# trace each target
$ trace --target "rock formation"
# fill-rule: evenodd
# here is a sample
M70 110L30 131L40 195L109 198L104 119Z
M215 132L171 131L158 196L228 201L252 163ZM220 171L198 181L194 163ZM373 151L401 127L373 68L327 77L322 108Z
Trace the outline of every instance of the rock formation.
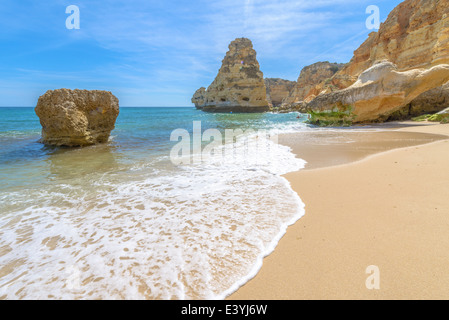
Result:
M357 81L357 77L338 73L335 74L335 75L328 79L315 86L306 97L303 102L307 103L313 100L317 95L324 94L333 92L347 88L353 84Z
M269 110L269 105L263 75L256 57L256 53L250 40L245 38L238 38L229 44L229 51L227 52L217 76L210 86L205 90L199 89L195 94L192 101L198 109L209 112L264 112Z
M287 97L296 84L296 82L277 78L267 78L264 80L267 91L267 99L271 107L276 108L280 106L285 98Z
M316 110L319 103L325 103L319 110L324 110L325 106L332 107L332 103L328 104L330 98L339 95L327 95L334 90L330 90L326 83L338 83L341 89L352 86L361 74L381 61L389 61L396 65L396 72L412 71L413 74L425 73L423 69L430 69L435 66L449 64L449 0L406 0L397 6L389 15L387 19L381 26L378 32L371 33L368 38L355 52L350 62L330 79L326 80L316 87L316 92L326 95L323 97L318 96L307 108ZM437 88L428 85L429 92L424 92L416 98L416 101L410 100L414 95L409 92L420 92L424 86L417 86L415 82L410 82L405 96L397 101L401 101L405 104L399 107L396 102L388 107L388 99L384 100L385 96L379 97L377 102L371 101L374 105L369 105L370 98L364 98L366 111L362 111L361 96L357 109L357 121L381 121L405 119L431 111L439 111L447 105L440 98L449 95L448 86ZM378 93L387 95L388 90L395 92L395 88L385 88L385 93ZM440 79L433 79L435 83L446 84ZM379 106L378 101L383 101L384 106ZM359 84L351 89L353 93L355 87L361 87ZM385 78L382 83L388 83ZM398 94L403 89L397 89Z
M386 21L382 23L378 32L372 32L367 39L354 53L353 57L346 67L335 75L335 77L357 77L364 71L379 61L387 60L397 65L399 71L404 71L419 68L428 68L440 64L449 64L449 0L406 0L393 9Z
M326 94L320 95L310 102L307 106L314 116L313 122L321 123L326 122L328 117L337 118L342 114L350 113L353 118L353 123L373 122L385 119L390 115L411 102L421 94L425 92L441 86L449 80L449 65L440 65L427 69L415 69L403 72L398 71L397 66L387 61L376 64L361 74L356 83L346 89Z
M324 89L317 86L326 81L331 81L331 78L340 70L344 67L344 64L331 63L327 62L319 62L303 68L297 81L295 87L291 90L287 96L285 96L282 103L284 108L297 104L303 101L309 101L319 94ZM336 88L340 89L339 83L335 82Z
M391 114L385 119L379 119L381 120L390 121L394 121L408 119L422 115L438 113L440 111L449 108L449 82L441 87L436 88L423 93L409 103L402 107L397 111Z
M119 101L111 92L94 90L93 91L81 90L57 89L59 90L49 90L39 98L35 111L40 120L42 127L42 137L41 142L49 145L74 147L77 146L84 146L107 142L111 132L114 128L119 112Z
M203 109L201 108L205 105L206 97L206 88L202 87L201 88L197 90L191 100L192 103L194 103L197 109Z
M406 0L397 6L389 15L387 19L380 27L379 31L371 33L368 38L354 53L354 57L342 73L351 76L357 76L370 67L377 61L386 60L393 62L402 71L418 68L428 68L440 64L449 64L449 0Z

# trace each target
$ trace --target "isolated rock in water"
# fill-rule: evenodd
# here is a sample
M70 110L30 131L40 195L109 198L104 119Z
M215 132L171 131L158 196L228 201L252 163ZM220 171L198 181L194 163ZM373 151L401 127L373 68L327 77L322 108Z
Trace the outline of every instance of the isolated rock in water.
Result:
M256 57L256 53L250 40L245 38L238 38L231 43L218 74L215 79L205 92L201 88L196 92L192 101L198 109L209 112L264 112L269 110L269 107L263 75Z
M277 108L281 105L283 101L289 94L295 86L297 82L282 79L278 78L267 78L264 80L267 91L267 99L271 107Z
M432 89L440 87L444 84L449 81L449 65L440 65L427 69L415 69L404 72L399 72L397 66L390 62L384 61L373 66L361 74L355 84L343 90L318 96L307 105L307 108L314 116L311 122L326 123L326 117L339 117L339 113L345 114L349 112L353 118L354 123L383 121L389 115L397 111L403 106L411 102L421 94Z
M111 132L115 126L115 122L119 113L119 101L111 92L94 90L93 91L81 90L57 89L59 90L49 90L39 98L35 111L39 118L42 126L42 137L41 142L49 145L60 146L84 146L107 142Z

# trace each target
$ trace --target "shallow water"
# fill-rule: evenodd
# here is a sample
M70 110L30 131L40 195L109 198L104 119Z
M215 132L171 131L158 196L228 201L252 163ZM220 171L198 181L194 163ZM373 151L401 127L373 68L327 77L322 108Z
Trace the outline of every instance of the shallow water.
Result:
M361 160L369 156L394 149L415 146L448 138L445 136L412 132L391 130L391 124L385 126L377 125L362 129L329 129L324 131L302 132L284 134L279 137L278 142L291 147L295 154L299 154L307 163L305 167L306 170L335 166L350 163ZM385 131L386 127L390 129Z
M186 299L223 298L242 284L260 268L261 259L272 250L288 226L304 214L303 203L281 175L302 168L306 162L295 157L288 147L279 146L263 136L253 135L243 144L235 144L232 157L203 159L201 163L174 165L169 158L170 150L178 141L170 141L170 133L177 127L192 132L193 121L201 121L202 132L210 128L225 129L264 129L273 134L293 130L311 130L292 114L218 115L203 113L190 108L122 108L109 144L75 149L46 147L38 142L40 135L40 124L32 108L0 108L0 287L0 297L8 299L106 299ZM246 146L262 141L269 152L254 152L242 151Z
M327 129L308 127L294 114L208 114L189 108L123 108L108 144L75 149L47 147L39 143L40 124L32 108L0 108L0 247L0 299L223 299L254 276L261 266L263 257L272 252L288 226L304 215L304 204L283 176L287 172L339 164L360 159L370 154L401 146L415 145L436 140L437 136L385 132L383 127L366 127L354 129ZM216 147L211 154L198 153L200 161L174 165L169 153L180 141L169 141L174 129L185 129L191 138L189 148L194 145L193 127L200 122L203 135L209 129L218 129L224 138L227 129L251 129L233 144ZM202 150L212 141L207 139L199 143ZM291 147L275 144L278 135L281 143Z

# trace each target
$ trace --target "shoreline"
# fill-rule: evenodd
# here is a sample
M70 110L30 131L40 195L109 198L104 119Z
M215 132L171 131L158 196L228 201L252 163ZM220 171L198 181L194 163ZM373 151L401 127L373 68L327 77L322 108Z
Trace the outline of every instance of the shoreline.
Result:
M332 129L324 131L316 131L289 133L279 135L278 143L290 147L294 154L307 162L304 170L310 170L340 166L362 161L370 156L393 150L431 143L435 141L447 139L447 135L439 133L429 133L425 129L421 131L408 130L409 128L430 127L434 124L413 126L413 123L404 123L390 124L386 126L381 125L373 127L343 128Z
M449 125L413 125L400 128L386 128L388 133L403 135L427 134L428 139L432 134L437 140L403 146L391 146L385 150L368 154L358 159L353 157L346 162L307 168L284 176L306 205L306 214L289 228L272 253L264 259L262 267L256 276L226 299L253 300L365 299L447 299L449 295L449 281L445 275L445 249L449 246L449 212L449 206L444 203L449 194L443 182L449 180L449 173L445 173L449 160L449 148L445 147L449 140ZM369 275L365 272L370 265L378 266L380 271L380 290L368 290L365 283ZM306 148L298 149L298 145L290 143L293 152L301 158ZM281 145L287 143L280 138Z

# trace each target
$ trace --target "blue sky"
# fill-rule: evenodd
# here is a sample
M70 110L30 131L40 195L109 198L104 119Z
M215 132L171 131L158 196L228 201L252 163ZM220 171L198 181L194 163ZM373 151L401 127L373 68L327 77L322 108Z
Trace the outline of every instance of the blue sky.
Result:
M188 1L150 0L52 0L48 1L26 0L0 0L0 106L34 106L39 96L51 89L64 88L95 89L112 91L119 99L121 106L191 106L190 100L195 90L202 86L206 87L214 80L230 42L237 37L248 37L253 41L264 76L296 80L303 67L319 61L348 62L357 48L367 37L370 32L364 24L367 18L366 9L370 4L380 7L381 21L385 20L390 11L402 1L398 0L226 0L219 1L211 0ZM66 29L66 8L69 4L79 6L81 23L79 31Z

